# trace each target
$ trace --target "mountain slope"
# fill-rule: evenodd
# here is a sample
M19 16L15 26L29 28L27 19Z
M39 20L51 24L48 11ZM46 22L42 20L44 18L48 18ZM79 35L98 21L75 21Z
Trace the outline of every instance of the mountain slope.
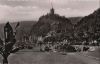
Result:
M96 10L91 14L82 18L80 21L80 23L79 21L75 27L75 32L74 32L79 38L79 39L83 38L82 41L84 39L88 41L89 43L89 41L98 40L96 41L100 40L100 8Z
M79 28L79 30L92 31L93 32L99 29L100 28L99 24L100 26L100 9L98 9L91 14L87 16L86 16L80 20L81 21L77 23L77 28Z
M72 24L76 24L84 17L70 17L67 19L71 20Z

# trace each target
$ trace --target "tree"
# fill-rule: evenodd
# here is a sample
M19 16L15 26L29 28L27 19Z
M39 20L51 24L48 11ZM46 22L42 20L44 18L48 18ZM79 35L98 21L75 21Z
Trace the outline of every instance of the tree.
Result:
M15 39L16 33L15 31L14 33L13 30L10 24L9 23L8 21L7 23L4 27L4 35L5 39L4 37L5 40L4 41L0 39L0 54L2 55L3 59L3 64L8 64L8 59L7 59L10 54L13 53L17 52L17 51L20 49L16 47L15 49L14 46L15 42L16 44L16 37ZM18 23L15 28L16 31L17 31L16 28L18 27Z

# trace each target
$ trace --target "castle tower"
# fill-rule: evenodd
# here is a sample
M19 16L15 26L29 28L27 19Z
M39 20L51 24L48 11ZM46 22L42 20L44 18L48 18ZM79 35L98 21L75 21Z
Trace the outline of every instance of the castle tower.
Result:
M50 14L53 15L54 15L55 11L53 7L53 5L52 0L50 1L51 5Z
M53 15L54 15L55 12L53 6L50 11L50 14Z

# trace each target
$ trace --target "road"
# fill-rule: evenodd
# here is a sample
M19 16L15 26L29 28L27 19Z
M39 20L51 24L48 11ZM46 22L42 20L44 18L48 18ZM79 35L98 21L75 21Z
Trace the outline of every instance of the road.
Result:
M9 60L9 64L100 64L100 62L99 61L85 56L81 55L80 55L77 53L68 53L65 55L60 54L62 53L55 53L41 52L26 52L22 53L13 54L8 58ZM0 58L0 63L2 61Z

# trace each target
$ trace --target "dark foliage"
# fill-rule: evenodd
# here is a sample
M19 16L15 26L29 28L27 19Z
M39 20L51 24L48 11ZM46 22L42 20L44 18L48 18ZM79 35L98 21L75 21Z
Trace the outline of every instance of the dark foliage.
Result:
M3 41L0 39L1 40L0 43L1 43L0 46L0 54L2 55L3 59L3 64L8 64L8 60L7 59L10 54L11 53L16 52L20 49L17 48L13 49L15 47L13 47L16 42L15 35L16 37L16 32L13 32L13 30L10 24L9 23L8 21L7 23L4 27L4 33L5 39L4 37L5 41ZM17 25L16 29L18 27Z

